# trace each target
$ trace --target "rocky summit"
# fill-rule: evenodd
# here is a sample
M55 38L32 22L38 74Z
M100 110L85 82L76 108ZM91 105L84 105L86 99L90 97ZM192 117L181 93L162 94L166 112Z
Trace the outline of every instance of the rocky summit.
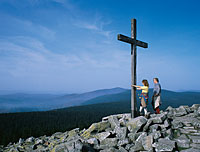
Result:
M42 136L38 138L30 137L27 139L19 139L19 142L12 144L11 143L5 147L0 146L0 151L11 152L19 152L23 151L32 152L137 152L135 151L142 152L179 152L177 151L186 152L200 152L200 105L196 104L190 107L188 106L181 106L177 108L168 107L165 111L161 111L161 114L148 114L148 117L140 116L133 119L129 113L125 114L121 114L113 115L102 118L102 122L94 123L87 129L80 130L79 127L63 133L59 132L56 133L51 136Z

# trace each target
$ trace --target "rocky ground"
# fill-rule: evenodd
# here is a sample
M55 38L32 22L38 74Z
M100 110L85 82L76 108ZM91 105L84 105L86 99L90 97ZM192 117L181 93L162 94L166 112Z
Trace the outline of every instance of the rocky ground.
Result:
M131 120L130 114L121 114L108 116L103 118L101 122L95 123L91 125L88 129L80 130L78 128L62 133L58 132L49 137L45 136L37 138L31 137L25 140L19 138L19 142L12 144L10 144L5 147L0 146L0 151L15 152L25 151L32 152L81 152L79 151L88 152L133 152L137 151L144 152L154 152L152 151L161 152L175 151L188 152L200 152L200 105L195 104L191 107L185 106L181 106L177 108L168 107L165 111L160 114L149 114L148 118L140 116Z

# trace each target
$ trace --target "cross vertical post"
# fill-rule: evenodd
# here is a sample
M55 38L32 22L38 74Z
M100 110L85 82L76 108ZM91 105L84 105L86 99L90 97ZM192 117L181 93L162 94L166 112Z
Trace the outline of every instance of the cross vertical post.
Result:
M144 48L148 48L148 44L144 42L140 41L136 39L136 19L132 19L131 22L131 38L123 35L122 34L118 34L118 40L131 44L131 85L136 85L136 76L137 56L137 49L136 51L137 46L143 47ZM135 87L131 87L131 118L135 118L137 115L137 108L136 93L136 89Z
M136 84L136 65L137 67L136 63L137 59L136 48L137 50L136 46L136 19L132 19L131 22L131 37L135 42L131 44L131 84L137 85ZM137 110L136 93L136 89L135 87L131 87L131 117L134 118L136 116Z

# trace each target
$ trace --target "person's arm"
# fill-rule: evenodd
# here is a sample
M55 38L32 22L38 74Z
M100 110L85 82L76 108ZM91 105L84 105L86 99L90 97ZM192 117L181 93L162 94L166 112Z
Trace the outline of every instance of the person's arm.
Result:
M139 90L140 88L141 90L141 86L133 85L130 86L135 87Z

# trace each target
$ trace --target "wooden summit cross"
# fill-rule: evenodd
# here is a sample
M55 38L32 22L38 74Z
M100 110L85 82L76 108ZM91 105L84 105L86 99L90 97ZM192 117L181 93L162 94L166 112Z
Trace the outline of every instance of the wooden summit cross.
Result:
M137 85L136 84L136 58L137 60L136 54L137 56L136 51L136 46L139 46L144 48L148 48L148 44L144 42L140 41L136 39L136 19L132 19L131 22L131 38L123 35L122 34L118 34L118 40L131 44L131 76L132 74L131 80L131 84ZM136 117L137 111L136 93L136 89L135 87L131 87L131 118L132 118Z

